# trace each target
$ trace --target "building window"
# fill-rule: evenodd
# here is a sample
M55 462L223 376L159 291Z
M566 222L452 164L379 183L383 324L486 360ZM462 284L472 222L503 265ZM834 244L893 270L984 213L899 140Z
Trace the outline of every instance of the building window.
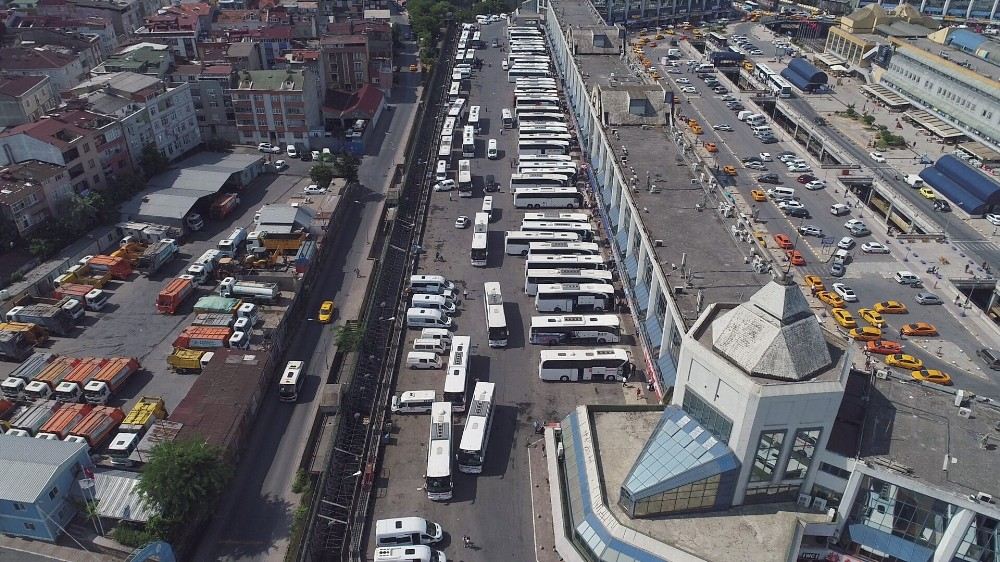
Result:
M50 499L54 499L58 494L59 490L58 491L58 487L54 487L49 493L48 495Z
M773 478L782 450L785 433L782 429L781 431L768 431L762 432L758 444L753 466L751 470L750 482L770 482Z
M981 562L996 561L998 553L998 534L1000 530L997 520L981 514L977 514L956 552L954 560L958 561Z
M23 511L26 509L24 505L25 504L23 504L19 502L12 502L13 508L16 511Z
M951 516L961 510L945 502L870 476L865 476L862 480L858 494L849 517L848 524L861 524L887 535L891 535L931 549L936 548L949 525Z
M775 502L794 501L797 497L801 485L785 485L763 486L747 488L744 503L749 504L774 503Z
M690 389L685 392L682 407L686 413L696 420L706 429L722 442L727 443L731 435L733 424L729 419Z
M791 453L788 460L784 477L785 480L801 479L805 477L814 455L816 446L820 437L820 429L810 429L808 430L799 430L796 434Z
M28 522L24 522L23 524L25 529L28 530L35 530L36 528L34 524Z
M846 480L850 479L850 472L847 470L829 464L822 461L819 466L819 470L839 478Z

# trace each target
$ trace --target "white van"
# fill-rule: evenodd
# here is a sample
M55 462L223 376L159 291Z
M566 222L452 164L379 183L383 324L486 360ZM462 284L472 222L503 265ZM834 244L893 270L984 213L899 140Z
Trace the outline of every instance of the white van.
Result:
M415 351L407 353L406 362L407 367L411 369L440 369L443 365L440 354L428 352Z
M455 287L453 283L439 275L411 275L409 283L409 287L414 293L429 294L442 294L446 291L454 291Z
M409 308L407 311L407 326L410 328L450 328L453 320L442 311L425 308Z
M442 159L443 160L438 160L436 170L436 175L435 177L436 181L443 181L448 179L447 172L447 161Z
M454 301L442 295L426 294L414 294L410 303L412 307L427 308L437 310L452 314L456 311L456 305Z
M498 159L498 148L496 139L492 138L488 140L488 144L487 155L488 159Z
M440 328L423 328L419 337L421 339L433 339L439 341L444 348L447 349L451 347L451 335L448 330Z
M790 198L794 197L795 193L795 189L793 188L779 186L768 190L767 195L773 199L786 198Z
M443 537L443 532L440 525L419 517L403 517L405 518L385 519L376 521L375 531L376 537L376 546L381 547L389 546L420 545L433 544L441 541ZM431 399L434 399L434 391L417 391L421 394L429 393ZM404 394L417 394L413 392Z
M898 271L894 274L894 278L897 283L905 285L914 285L920 283L920 279L916 275L911 272L907 271Z
M432 390L423 390L421 391L407 391L393 397L391 403L391 412L403 414L406 413L431 413L433 401L436 401L436 393ZM401 543L380 542L378 535L376 541L379 546L386 546L390 544L405 544ZM419 542L432 542L423 540Z
M482 205L481 212L486 213L492 221L493 197L488 195L483 197L483 201Z
M696 73L714 72L716 68L713 64L708 63L704 63L697 66L695 70Z
M765 116L761 114L755 114L747 117L745 122L752 127L758 126L766 124L767 120Z
M228 341L229 347L233 349L248 349L250 345L250 335L246 332L237 331L232 333Z
M501 62L501 66L504 71L507 71L508 69L508 64L507 59L502 59Z
M383 548L377 548L375 552L374 562L447 562L445 554L440 551L434 550L427 546L423 545L416 545L414 546Z
M852 260L852 255L850 251L842 248L836 251L833 256L833 262L838 263L842 265L848 265Z
M427 339L419 338L413 341L413 351L434 353L442 356L447 350L447 349L440 340L429 338Z
M761 125L757 126L750 127L752 132L755 136L759 136L763 134L773 135L773 132L770 126L766 125Z
M738 112L737 117L739 121L744 121L749 117L755 115L753 111L746 110L742 110Z

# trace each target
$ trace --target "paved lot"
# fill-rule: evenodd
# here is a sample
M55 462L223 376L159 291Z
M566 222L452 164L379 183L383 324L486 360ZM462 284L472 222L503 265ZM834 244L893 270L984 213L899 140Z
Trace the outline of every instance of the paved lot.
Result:
M418 270L422 273L441 274L455 281L461 291L468 291L455 318L455 334L473 336L470 377L498 383L496 412L483 475L463 475L453 464L455 491L452 501L438 504L427 499L423 487L429 417L423 414L396 417L396 430L386 451L374 519L417 514L441 523L447 535L442 547L450 559L470 561L510 560L521 561L535 560L534 513L547 507L530 502L527 444L539 438L532 432L532 420L559 420L578 403L621 403L626 401L621 384L543 384L537 377L537 347L526 344L526 325L534 311L533 302L523 294L523 259L503 255L503 232L518 228L522 214L512 208L506 186L511 172L510 159L516 151L516 131L508 130L501 135L500 108L511 105L512 90L500 68L501 51L487 47L476 52L484 61L484 68L473 76L471 104L482 106L483 133L477 136L477 158L473 159L474 197L465 199L446 193L433 193L424 246L426 252ZM473 216L482 205L481 176L492 173L503 187L503 193L493 193L495 221L490 225L490 255L488 268L472 268L469 256L472 229L456 230L453 223L458 215ZM511 343L507 349L492 349L487 346L483 300L484 281L500 281L503 290ZM444 370L418 371L400 369L396 391L443 388ZM502 159L493 161L485 159L487 138L498 138ZM482 28L485 43L498 36L506 43L503 26L491 25ZM477 548L465 551L459 541L463 535L471 536ZM435 262L435 252L440 252L445 260ZM408 344L417 331L409 331ZM552 546L539 543L550 553ZM633 388L625 390L635 399Z
M978 329L968 323L961 310L951 302L930 308L917 304L914 299L915 290L896 284L890 277L896 270L911 270L924 278L928 290L936 292L948 302L954 293L945 291L944 283L923 272L927 266L912 258L913 250L888 237L884 225L854 197L848 195L836 185L836 170L824 170L781 130L774 131L782 142L765 145L752 135L749 126L738 121L734 112L692 72L688 71L684 60L701 58L686 42L681 42L683 56L679 64L682 74L670 74L658 62L670 46L665 41L655 48L646 50L648 55L661 69L660 73L677 92L683 84L676 83L676 78L688 78L698 93L685 94L678 113L700 120L706 132L695 141L716 143L720 151L713 156L719 167L733 164L739 173L735 178L720 175L721 182L740 194L742 211L758 214L757 225L773 249L773 234L788 234L794 241L798 227L812 224L837 241L849 234L843 225L847 219L859 218L868 224L874 234L856 239L857 245L853 250L855 260L847 269L847 274L842 280L857 291L860 302L847 304L850 311L884 300L898 300L910 307L908 315L887 316L886 338L898 340L899 325L919 321L933 322L941 334L934 339L908 338L904 341L906 351L922 358L929 367L942 369L949 373L960 387L993 396L1000 394L1000 380L981 369L973 354L976 348L994 344L995 331ZM828 182L828 188L810 192L795 180L801 173L790 173L778 160L766 163L767 172L752 171L739 164L741 157L767 152L774 154L789 149L808 161L814 170L810 173ZM755 203L750 196L750 189L771 189L771 184L758 184L754 179L762 173L778 173L784 186L794 188L797 196L812 215L807 219L789 218L770 201ZM792 267L793 273L821 275L828 286L839 280L829 276L829 262L835 247L823 245L821 238L800 236L795 245L806 257L807 265ZM890 247L891 255L865 255L859 246L868 241L878 241ZM832 203L849 203L852 207L851 214L837 217L828 212ZM731 84L720 76L720 80L750 111L757 108ZM838 328L825 313L825 308L818 300L812 299L815 308L833 329ZM758 46L767 53L773 57L773 47L756 32ZM719 132L710 127L723 123L732 125L734 132ZM748 26L740 25L732 32L750 35ZM904 254L912 257L907 263L900 261ZM714 158L703 152L710 162Z

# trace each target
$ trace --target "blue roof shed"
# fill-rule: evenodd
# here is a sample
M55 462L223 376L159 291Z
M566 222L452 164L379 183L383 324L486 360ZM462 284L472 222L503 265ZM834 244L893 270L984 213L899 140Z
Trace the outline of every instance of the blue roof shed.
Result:
M991 178L967 165L960 159L952 155L944 155L931 167L926 168L918 174L927 183L956 205L971 214L983 214L1000 205L1000 185Z

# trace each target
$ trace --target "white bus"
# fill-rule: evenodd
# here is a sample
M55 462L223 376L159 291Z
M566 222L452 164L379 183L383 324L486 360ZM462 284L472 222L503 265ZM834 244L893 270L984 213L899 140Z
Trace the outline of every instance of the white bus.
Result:
M578 235L580 240L586 242L592 241L594 236L593 227L590 223L570 222L542 221L535 221L523 220L520 229L523 231L541 231L564 232L572 232Z
M490 219L490 213L483 211L475 213L473 225L474 225L473 230L476 233L487 233Z
M522 109L533 107L553 105L551 106L559 106L561 102L560 98L555 95L523 95L515 97L515 109L519 108Z
M534 64L550 66L551 68L551 59L542 53L538 52L530 52L521 51L519 52L510 53L507 57L508 65L512 66L516 64Z
M515 87L530 87L543 86L553 88L557 88L557 81L553 78L536 78L525 77L515 80Z
M468 126L472 127L475 133L479 133L481 125L480 124L480 106L471 106L470 109L468 121L467 120Z
M554 154L565 155L569 153L570 147L570 141L566 140L539 140L533 139L531 140L519 140L518 145L519 154L538 155L543 155Z
M596 314L594 315L556 315L532 316L529 332L529 343L540 345L567 345L593 343L602 344L619 343L621 335L620 318L614 314Z
M456 119L452 117L447 117L444 122L442 129L442 137L451 139L454 135L454 131L456 124Z
M490 347L506 347L508 343L508 330L505 317L503 296L499 282L486 282L484 285L484 303L488 329L488 343Z
M475 386L469 414L464 425L462 436L457 454L457 462L459 470L464 473L477 474L482 473L487 451L493 416L495 383L489 382L478 382Z
M520 155L518 159L521 162L544 162L557 161L572 162L574 157L568 155Z
M438 155L440 159L450 162L452 154L452 141L451 137L443 137L440 144L439 149Z
M518 165L517 169L517 173L523 174L527 173L548 174L560 174L569 175L571 181L576 180L576 171L574 166L564 166L565 162L551 162L547 163L541 162L526 162Z
M601 255L532 255L529 249L529 255L526 261L526 271L532 269L563 269L567 268L586 269L598 269L603 270L608 269L608 264L606 259Z
M435 501L446 501L452 498L453 486L451 470L452 448L452 405L447 402L436 402L432 404L427 459L427 465L425 475L425 487L428 499Z
M450 86L449 93L449 100L453 101L459 98L460 92L460 81L453 81Z
M443 399L451 404L453 411L462 412L466 410L467 388L467 379L469 364L469 355L471 347L471 336L454 336L452 340L452 347L450 352L449 361L444 387Z
M556 111L554 112L522 112L518 117L520 123L553 123L566 122L567 116L560 111Z
M568 174L549 174L529 173L516 173L511 175L510 185L512 190L518 187L537 186L563 187L571 184L571 179Z
M596 283L611 284L613 277L612 272L607 270L555 269L531 269L526 271L524 291L528 296L536 296L538 285L547 284L586 283Z
M600 255L601 253L599 245L592 242L565 242L558 241L554 242L533 242L529 243L529 256L542 255Z
M463 114L464 106L466 101L465 98L458 98L452 102L449 108L447 116L450 117L454 117L456 120L456 125L461 119Z
M523 217L523 221L553 221L562 222L591 223L591 217L588 213L576 212L542 211L540 212L526 212Z
M516 107L514 109L514 115L520 119L525 113L536 113L561 114L564 120L567 118L562 109L558 104L550 103L540 103L535 105Z
M458 188L460 197L472 197L472 187L471 160L464 159L459 161L458 170Z
M508 255L518 255L525 256L529 255L530 247L530 243L541 242L575 242L579 240L579 236L573 233L567 232L539 232L507 231L505 238L505 253Z
M517 87L514 92L515 98L523 96L536 96L540 95L545 96L558 96L559 94L557 90L540 87Z
M512 129L514 126L513 116L511 111L507 108L502 108L502 124L503 128L508 129Z
M304 361L289 361L286 366L279 381L279 400L285 402L297 402L298 393L301 388L305 375L303 372L304 365Z
M488 264L488 233L484 232L474 232L472 240L470 256L472 265L476 267L486 267Z
M551 71L546 67L513 67L508 70L508 82L515 82L518 77L546 77L551 76Z
M475 62L475 49L466 49L465 55L464 62L471 65Z
M562 283L560 284L543 284L538 286L535 298L535 307L538 312L602 312L606 310L613 310L614 305L615 291L613 285L600 283Z
M470 45L474 47L479 48L483 46L481 38L481 32L476 30L472 36L471 40Z
M541 350L538 372L540 379L544 381L573 381L596 380L619 381L631 373L632 368L628 351L621 348L600 348L583 350Z
M514 208L580 208L583 204L583 195L574 187L521 187L514 190L513 199Z
M475 129L472 125L466 125L463 130L462 152L462 156L466 158L471 158L475 157L475 141L474 137Z
M527 133L519 131L519 141L525 142L537 140L540 141L558 140L570 142L573 137L569 132L555 132L533 133Z
M568 133L570 128L564 123L556 123L542 124L533 122L519 127L519 134L526 134L551 133Z

